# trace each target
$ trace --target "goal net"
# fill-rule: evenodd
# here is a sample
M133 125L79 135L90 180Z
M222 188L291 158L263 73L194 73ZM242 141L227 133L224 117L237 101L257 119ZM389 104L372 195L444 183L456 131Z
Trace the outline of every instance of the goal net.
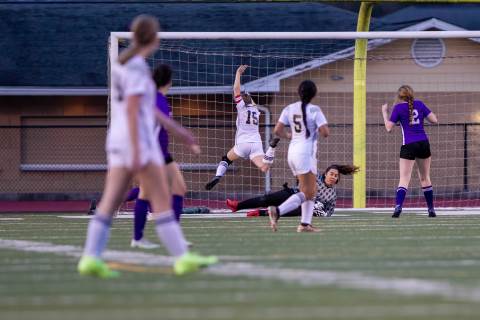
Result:
M265 150L273 128L283 108L287 105L298 100L297 87L302 80L311 78L316 84L319 91L313 102L321 107L329 123L331 134L327 139L320 139L317 158L319 173L332 164L353 164L353 131L354 117L353 82L355 33L316 33L302 39L279 34L261 37L259 33L216 35L189 33L163 33L160 48L149 60L152 68L161 63L170 64L174 70L173 85L169 93L174 118L196 135L202 148L202 155L193 155L172 137L170 149L175 159L181 166L189 189L185 205L226 208L225 199L244 199L280 189L285 182L296 185L286 160L288 141L282 141L277 148L275 162L268 174L263 174L247 159L239 159L233 163L220 183L211 191L205 191L205 184L214 176L217 165L223 156L234 146L236 111L232 96L232 87L236 69L241 63L249 66L242 78L242 89L250 93L261 109L260 129ZM432 157L431 175L436 207L456 207L479 206L480 186L480 109L477 104L480 99L480 44L478 39L459 35L452 37L452 32L434 32L435 37L425 38L431 31L412 33L410 38L397 32L385 33L369 33L367 66L366 149L366 167L360 169L366 172L366 207L393 207L399 176L399 152L402 141L402 131L398 125L390 134L385 130L381 113L381 104L388 103L391 111L398 88L405 83L415 90L415 98L423 101L439 118L440 125L424 124L431 143ZM424 207L425 203L415 166L404 207ZM337 185L338 207L352 208L352 177L342 177ZM113 33L114 39L111 43L110 58L114 59L129 42L130 33ZM340 39L335 36L351 34Z

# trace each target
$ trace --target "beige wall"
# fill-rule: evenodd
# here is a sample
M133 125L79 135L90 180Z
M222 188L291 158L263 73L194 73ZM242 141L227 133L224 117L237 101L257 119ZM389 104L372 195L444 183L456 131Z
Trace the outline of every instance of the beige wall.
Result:
M105 164L105 159L104 145L106 128L30 128L17 126L46 125L66 126L71 125L106 125L106 97L1 97L0 104L0 135L0 194L29 193L85 193L100 192L103 187L104 172L27 172L20 169L20 164Z

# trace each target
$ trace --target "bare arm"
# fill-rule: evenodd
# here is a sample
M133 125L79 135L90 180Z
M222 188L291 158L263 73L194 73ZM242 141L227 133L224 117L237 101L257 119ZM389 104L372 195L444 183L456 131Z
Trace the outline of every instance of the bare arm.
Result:
M438 124L438 120L436 115L432 112L431 111L427 117L427 119L430 123L434 124Z
M244 72L248 66L249 65L240 65L237 70L236 73L233 89L234 93L234 97L236 97L240 95L241 93L241 76Z
M186 145L196 154L200 153L200 148L195 138L191 132L183 127L174 120L164 114L158 110L155 110L155 114L158 122L171 134L180 140L184 144Z
M387 132L391 132L391 131L395 125L396 124L389 120L388 110L388 106L389 105L385 104L383 105L382 106L382 113L385 127Z
M286 139L290 139L291 137L291 133L288 132L284 129L286 129L285 124L284 124L281 122L277 122L277 123L274 129L274 133L277 137Z
M324 138L327 138L329 135L329 128L327 124L325 124L318 128L318 131L320 135Z

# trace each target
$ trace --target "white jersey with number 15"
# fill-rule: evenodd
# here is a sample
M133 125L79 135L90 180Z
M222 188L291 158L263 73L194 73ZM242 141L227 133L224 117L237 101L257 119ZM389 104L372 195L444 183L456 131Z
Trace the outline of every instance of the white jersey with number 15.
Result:
M259 133L259 128L260 112L255 105L246 105L241 96L235 97L237 111L237 115L236 126L237 127L235 139L235 144L249 143L253 143L262 142L261 137Z
M291 127L292 137L289 147L289 153L308 155L316 155L317 146L318 128L327 124L327 119L318 105L308 104L305 109L306 122L310 133L309 139L306 136L306 130L302 114L301 102L296 102L285 107L280 116L278 121Z

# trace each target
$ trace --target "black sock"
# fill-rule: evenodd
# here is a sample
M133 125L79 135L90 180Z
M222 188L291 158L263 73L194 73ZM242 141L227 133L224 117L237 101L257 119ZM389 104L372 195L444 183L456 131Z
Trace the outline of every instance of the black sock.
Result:
M260 196L262 197L258 197L245 200L238 203L237 210L248 209L253 208L257 208L266 207L269 205L266 203L266 199L265 196Z

